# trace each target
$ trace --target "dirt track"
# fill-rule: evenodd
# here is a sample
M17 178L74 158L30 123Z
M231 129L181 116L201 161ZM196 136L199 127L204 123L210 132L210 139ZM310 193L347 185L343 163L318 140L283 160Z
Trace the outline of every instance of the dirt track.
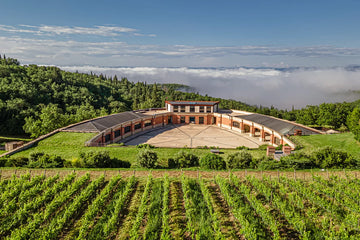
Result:
M1 180L8 179L13 175L19 176L23 174L29 173L33 176L35 175L44 174L47 176L52 176L56 174L59 174L61 178L74 171L80 176L89 172L92 178L95 178L105 173L107 179L108 179L115 175L119 174L125 178L134 175L138 177L146 177L150 172L156 178L163 177L166 173L171 177L179 177L183 174L187 176L196 178L200 175L204 178L213 178L217 175L225 177L229 176L229 171L224 171L180 170L131 170L133 169L125 170L88 170L90 169L82 170L60 169L20 169L0 169L1 173ZM297 179L310 180L312 179L312 174L327 177L335 176L344 177L347 175L358 178L360 177L360 171L353 171L349 170L341 171L326 171L315 170L311 172L299 171L296 172L292 171L270 171L238 170L231 173L241 178L250 175L260 178L265 177L276 178L280 176L284 176L292 178L296 177Z

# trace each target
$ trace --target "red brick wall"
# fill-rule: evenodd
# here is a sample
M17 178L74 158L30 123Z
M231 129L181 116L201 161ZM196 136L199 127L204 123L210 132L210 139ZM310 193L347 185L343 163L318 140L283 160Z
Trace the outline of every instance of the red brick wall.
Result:
M154 123L155 125L160 124L162 123L163 117L161 116L157 116L156 118L155 116Z
M230 119L223 117L222 118L222 125L232 126L231 125L231 119Z

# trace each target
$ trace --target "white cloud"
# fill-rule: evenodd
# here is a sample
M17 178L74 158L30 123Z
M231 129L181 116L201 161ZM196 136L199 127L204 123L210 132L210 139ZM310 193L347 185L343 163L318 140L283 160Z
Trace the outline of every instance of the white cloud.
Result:
M97 42L93 41L63 40L51 38L35 38L15 36L11 37L2 36L0 39L0 45L3 52L8 55L17 58L23 63L31 63L65 65L80 65L89 64L93 65L132 66L183 66L200 67L207 66L212 67L241 65L250 66L283 66L292 65L290 61L302 64L299 66L306 66L313 65L318 66L325 65L327 61L332 60L335 64L339 64L340 57L351 63L360 59L360 49L340 48L319 46L319 47L285 48L265 46L235 46L231 47L217 46L195 46L177 45L167 46L143 44L131 44L121 41L107 41ZM89 29L70 29L64 28L61 32L77 31L86 33ZM49 33L57 30L48 28ZM39 58L34 58L34 56L42 56ZM5 27L0 24L0 29ZM28 27L29 31L32 29Z
M43 25L37 28L41 33L58 34L56 35L67 34L75 34L88 35L109 36L117 36L121 33L127 33L136 32L137 30L135 29L122 27L100 26L96 26L91 28L85 27L76 27L56 26L49 26Z
M27 33L36 34L40 34L40 31L27 29L21 28L17 28L12 26L4 25L0 25L0 31L3 31L13 33ZM26 27L28 27L27 25Z
M124 33L131 34L135 36L147 36L154 37L154 34L147 34L139 33L137 29L125 27L113 26L98 26L90 27L68 26L58 26L42 25L38 26L28 25L21 24L16 26L4 25L0 25L0 31L8 32L13 33L25 33L30 34L50 36L59 35L93 35L105 37L110 37L119 36Z

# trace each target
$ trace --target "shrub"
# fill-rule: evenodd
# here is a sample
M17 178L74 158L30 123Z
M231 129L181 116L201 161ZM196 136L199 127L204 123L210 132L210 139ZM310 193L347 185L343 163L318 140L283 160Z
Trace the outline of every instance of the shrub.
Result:
M199 166L199 160L197 156L189 152L185 151L181 151L179 152L178 152L174 160L176 167L185 168L190 167Z
M5 167L7 160L7 158L6 157L2 157L1 159L0 157L0 167Z
M64 164L65 160L59 156L46 154L42 152L31 152L29 156L29 160L28 167L33 168L59 168L64 167Z
M97 151L92 151L90 152L84 153L80 153L80 157L78 158L73 158L71 161L71 165L74 167L95 168L128 168L132 165L127 161L124 161L116 158L112 158L109 156L109 152L105 151L95 152Z
M202 149L208 149L208 146L204 145L205 146L198 146L195 148Z
M264 157L260 159L259 158L258 168L260 169L267 170L282 169L283 167L280 161L275 160L269 157Z
M278 150L282 150L283 146L281 143L280 145L279 145L274 149Z
M270 160L263 161L259 163L259 168L264 169L287 169L291 168L296 169L324 168L355 168L359 167L359 162L353 157L349 154L340 150L336 150L329 146L318 150L309 155L303 152L299 152L292 154L288 156L282 157L280 161Z
M39 158L45 155L45 153L41 152L31 152L29 155L29 161L31 162L35 162L39 160Z
M157 153L153 151L148 149L143 149L145 150L140 151L137 157L137 160L141 167L149 168L153 168L156 166L158 158Z
M313 160L317 167L324 168L353 168L357 167L357 161L351 155L346 152L334 149L333 147L328 146L314 152L311 156L312 160Z
M245 146L239 146L235 148L238 150L249 150L249 148Z
M140 148L154 148L156 147L150 144L140 144L135 147Z
M83 159L77 158L72 158L70 162L72 166L73 167L80 168L84 166L84 164L82 160Z
M129 168L131 167L131 163L130 162L121 160L116 158L112 158L111 161L110 167L115 168Z
M12 157L8 158L5 164L6 167L22 167L27 166L27 165L29 161L29 159L25 157Z
M168 161L168 168L177 168L178 166L177 162L172 158L169 158Z
M263 144L259 146L258 149L259 150L267 150L267 147L270 145L266 144Z
M226 160L227 166L227 168L232 169L242 169L246 168L253 167L252 160L253 160L252 156L248 151L244 150L231 154L229 154Z
M95 151L91 151L89 152L85 152L87 153L81 152L80 155L79 155L82 162L82 167L91 168L100 168L111 167L111 164L112 160L109 155L109 152L105 151L101 151L99 152Z
M296 152L296 153L286 156L282 157L279 164L280 164L282 168L305 169L317 168L315 167L317 167L316 163L306 154L302 152Z
M226 163L221 156L215 154L209 153L208 153L200 159L200 166L203 168L208 169L212 169L219 170L226 169Z

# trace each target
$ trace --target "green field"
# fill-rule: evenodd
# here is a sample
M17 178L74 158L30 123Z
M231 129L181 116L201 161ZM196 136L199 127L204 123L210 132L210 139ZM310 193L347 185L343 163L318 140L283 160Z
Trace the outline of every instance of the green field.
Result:
M108 151L111 157L127 161L135 164L137 155L140 150L134 146L96 147L87 147L83 144L96 135L93 133L82 133L60 132L38 143L37 146L13 155L18 158L19 156L28 157L31 152L43 152L52 155L57 155L67 160L71 160L79 157L80 152L99 151ZM348 152L360 160L360 144L354 140L352 133L343 133L345 134L322 135L300 136L291 137L295 142L303 147L300 151L308 153L321 147L330 146ZM188 149L166 148L155 148L154 150L158 155L159 165L165 167L167 166L167 158L173 158L181 150L189 151L201 158L204 155L211 151L208 149ZM264 156L266 152L263 150L250 150L251 154L256 158ZM224 159L229 154L238 151L234 149L221 149Z
M291 137L295 139L295 143L300 143L304 148L300 151L305 151L307 152L315 150L320 147L331 146L337 149L345 151L356 157L360 160L360 143L355 140L352 133L344 133L340 134L319 135L301 136L297 136Z
M83 133L61 132L41 141L34 147L18 153L12 156L17 157L22 156L27 158L31 152L43 152L52 155L58 155L67 160L79 157L79 152L98 151L108 151L111 157L113 157L133 163L136 161L136 156L140 150L134 146L116 147L87 147L83 144L97 134L91 133ZM154 150L158 155L160 165L165 166L167 165L167 159L175 156L181 149L173 148L155 148ZM200 157L210 152L210 149L184 149L182 150L189 151ZM250 150L254 157L258 158L266 154L266 150ZM230 153L238 151L234 149L222 149L222 156L225 157Z
M360 239L359 221L360 217L359 207L359 180L349 175L342 177L324 177L314 176L309 180L281 177L270 178L238 177L232 174L226 177L215 176L209 179L198 177L170 177L166 175L162 177L154 177L149 172L143 177L130 176L126 178L118 174L107 179L104 175L91 178L90 174L80 175L73 173L64 176L54 175L50 176L25 174L20 176L0 180L0 239L185 239L308 239L312 240L339 239Z

